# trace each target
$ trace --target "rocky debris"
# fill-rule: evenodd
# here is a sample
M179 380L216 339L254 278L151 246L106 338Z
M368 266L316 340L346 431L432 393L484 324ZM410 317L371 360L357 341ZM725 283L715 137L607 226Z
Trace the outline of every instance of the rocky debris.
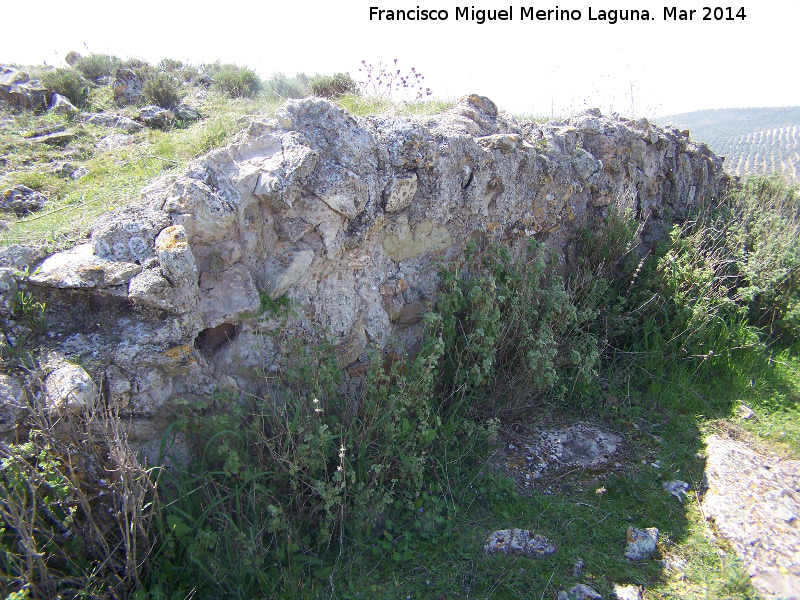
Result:
M79 365L64 363L51 371L44 380L44 389L47 400L47 409L59 415L76 414L85 408L91 406L95 397L96 390L91 376Z
M674 480L663 483L663 489L669 494L675 497L681 502L683 502L690 487L689 484L680 480Z
M52 339L69 358L79 360L94 381L101 382L110 366L118 368L130 385L127 409L144 423L138 430L160 436L172 399L212 395L217 381L230 380L243 398L263 393L264 374L284 370L290 345L318 348L324 338L337 349L337 359L348 369L342 390L357 390L362 386L369 349L391 357L416 353L422 343L423 315L437 298L439 262L460 259L468 239L502 242L515 257L535 238L546 243L559 258L559 269L566 273L577 264L573 245L576 228L600 222L611 207L630 210L641 220L641 251L646 253L657 236L701 200L714 200L726 182L719 160L703 146L646 122L603 117L597 110L557 124L517 123L486 98L469 96L442 114L407 118L378 115L358 120L324 99L291 100L270 119L252 119L232 143L197 160L182 173L170 174L143 189L141 201L102 215L91 228L91 247L57 253L30 283L31 293L46 295ZM541 472L540 455L559 459L558 465L602 469L621 441L613 434L583 426L565 432L543 431L514 457L522 478ZM261 308L266 297L291 308L278 316Z
M123 115L106 113L80 113L76 120L82 122L120 130L126 133L134 133L139 131L144 128L144 125L133 120Z
M111 261L95 256L92 244L86 243L64 252L53 255L41 263L36 273L30 275L28 281L35 285L64 289L103 288L126 285L137 274L141 271L141 266L134 263L119 261ZM121 291L123 298L126 291Z
M0 100L19 110L43 111L48 108L52 93L41 85L40 81L31 79L27 73L6 65L0 65Z
M61 177L77 180L86 176L89 172L87 168L82 165L77 165L67 161L57 162L52 165L50 172Z
M0 266L0 318L8 317L13 311L18 298L18 286L14 274L14 270Z
M171 109L175 116L177 118L184 121L194 121L199 120L201 116L198 110L190 106L183 104L179 104L172 107Z
M65 145L76 138L76 132L67 129L64 125L58 124L51 126L46 126L33 131L26 138L31 142L38 143L42 143L55 146L60 145Z
M28 270L33 271L33 266L47 254L44 248L37 246L28 246L17 244L13 244L5 247L0 247L0 266L9 268L20 271Z
M47 196L22 184L18 184L4 191L0 203L0 211L13 213L20 217L30 213L39 211L44 208L48 201Z
M81 54L73 50L66 55L64 59L67 65L73 68L77 62L82 58L83 58Z
M629 527L627 533L627 543L625 553L625 557L630 561L636 561L645 560L651 557L656 550L659 532L657 528L638 529L633 527Z
M614 595L617 600L642 600L642 589L640 586L630 585L624 585L614 584Z
M55 114L62 115L73 116L79 113L79 109L72 104L67 98L57 93L54 93L51 100L48 110Z
M515 556L539 557L553 554L556 549L545 537L528 530L513 528L511 529L495 530L488 533L484 542L484 551L488 554L500 553Z
M21 425L28 413L28 398L25 390L17 379L4 373L0 373L0 440L9 434L13 433L15 429Z
M730 542L754 585L764 598L800 599L800 461L765 456L747 447L743 442L712 435L706 441L706 459L705 482L707 490L702 499L703 514L714 521L718 532Z
M589 586L584 584L577 584L567 591L560 591L557 595L558 600L602 600L603 596Z
M597 469L607 464L623 441L619 436L599 428L580 423L567 428L536 430L529 434L501 440L504 445L504 460L500 466L524 487L528 487L548 471L579 468L584 469Z
M112 86L115 102L120 105L138 104L143 98L144 88L144 84L135 73L133 70L119 67L116 71Z
M150 105L140 109L136 118L141 122L151 127L162 129L169 127L174 122L176 115L172 111L154 105Z

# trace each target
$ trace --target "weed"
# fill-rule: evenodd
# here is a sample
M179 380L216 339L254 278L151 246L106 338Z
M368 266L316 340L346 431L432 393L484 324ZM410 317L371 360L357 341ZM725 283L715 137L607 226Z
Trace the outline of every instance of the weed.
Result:
M359 69L362 79L358 84L365 96L371 96L387 100L401 101L406 100L417 102L432 94L431 90L423 84L425 77L416 71L415 67L411 67L410 71L406 72L396 66L398 62L395 58L392 65L385 65L381 62L376 66L363 60Z
M263 89L267 97L276 100L284 101L291 98L302 98L310 95L310 79L304 73L299 73L295 76L290 78L281 73L275 73L263 83Z

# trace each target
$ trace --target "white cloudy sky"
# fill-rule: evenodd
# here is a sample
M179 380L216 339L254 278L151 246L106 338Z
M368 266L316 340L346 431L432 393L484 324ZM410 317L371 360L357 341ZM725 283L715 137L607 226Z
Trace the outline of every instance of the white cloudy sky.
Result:
M125 3L78 0L10 2L3 9L5 26L0 41L0 62L60 64L69 50L115 53L121 57L136 55L155 63L165 56L195 62L219 60L251 66L263 77L279 70L287 74L347 71L356 76L362 59L374 64L398 59L400 68L416 67L437 96L451 98L474 92L490 97L502 108L517 113L556 114L588 105L638 116L656 116L709 108L800 105L799 42L800 0L746 0L734 6L734 13L743 6L746 18L719 22L702 20L704 2L690 1L675 5L669 0L562 0L553 2L476 0L471 5L455 0L384 0L348 1L316 0L183 2L147 0ZM445 22L378 22L369 20L369 7L447 9L451 17ZM488 9L513 7L514 21L482 24L454 20L457 5ZM588 20L589 6L596 15L600 9L648 8L654 21L607 23ZM581 21L519 21L519 6L581 10ZM662 19L665 5L697 10L693 22L669 22Z

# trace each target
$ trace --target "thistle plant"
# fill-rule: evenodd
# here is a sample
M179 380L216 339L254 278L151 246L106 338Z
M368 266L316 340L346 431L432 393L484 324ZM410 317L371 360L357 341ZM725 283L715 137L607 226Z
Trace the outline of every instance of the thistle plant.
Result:
M363 79L357 82L364 95L379 98L384 100L405 101L417 102L432 94L430 89L423 84L425 77L413 67L407 73L397 66L398 60L394 59L392 65L385 65L380 61L377 66L362 60L362 67L358 69Z

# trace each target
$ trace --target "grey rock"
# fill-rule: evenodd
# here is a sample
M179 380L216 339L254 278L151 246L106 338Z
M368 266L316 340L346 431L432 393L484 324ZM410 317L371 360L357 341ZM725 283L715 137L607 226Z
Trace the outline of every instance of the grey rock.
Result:
M28 269L32 271L34 265L46 255L45 249L39 246L29 246L17 244L13 244L5 247L0 247L0 266L8 267L15 270L22 271Z
M43 111L48 108L52 92L43 87L38 80L31 80L27 73L6 65L0 65L0 100L19 110Z
M27 280L36 285L64 289L105 288L115 286L125 285L137 274L141 271L141 266L134 263L108 260L95 256L92 244L86 243L67 251L61 252L48 257Z
M198 110L190 106L179 104L173 107L172 106L172 111L177 118L186 121L194 121L199 120L201 116Z
M29 138L31 142L47 144L53 146L63 146L75 139L76 135L74 131L60 131L41 135L36 135Z
M79 121L123 131L127 133L134 133L144 128L144 125L133 120L123 115L104 113L81 113L78 119Z
M72 50L65 57L65 62L72 68L82 57L82 55L76 51Z
M141 121L148 126L161 129L165 129L172 125L175 119L175 115L172 111L154 105L150 105L140 109L137 116L137 120Z
M112 84L114 99L117 104L124 105L136 104L143 99L144 84L132 70L123 68L116 69L114 80Z
M385 208L386 212L396 212L405 209L412 201L418 189L417 178L417 174L413 173L409 176L394 179L387 189L386 194L386 201Z
M18 287L16 279L14 275L14 270L6 267L0 267L0 317L7 317L12 313L18 300Z
M614 584L614 593L616 600L642 600L642 591L641 587L633 585L624 585Z
M558 593L559 600L602 600L603 596L589 586L584 584L577 584L567 591L562 591Z
M16 378L4 373L0 373L0 440L4 436L12 432L22 424L28 413L29 408L27 392L21 384Z
M708 489L702 499L703 514L714 521L716 530L729 541L750 578L752 584L765 599L800 599L800 498L797 491L800 487L800 460L784 460L764 455L750 448L743 442L712 435L706 439L706 468L704 476Z
M81 366L67 363L54 369L44 380L44 387L47 400L47 410L59 415L72 414L78 414L84 409L92 406L95 399L96 390L92 378Z
M572 251L576 228L598 223L611 208L630 208L642 222L642 252L700 199L715 199L725 183L720 161L707 150L667 130L590 112L560 124L518 123L483 96L468 96L443 114L404 118L381 115L358 120L323 99L291 100L271 118L248 119L231 143L195 160L184 172L166 175L143 190L141 200L101 216L91 227L91 247L56 254L30 288L58 307L51 326L54 343L80 359L87 373L136 421L136 443L152 449L175 398L212 395L218 381L229 381L239 394L265 395L263 372L280 372L293 345L333 344L338 362L349 369L342 390L356 395L363 381L365 352L373 350L398 358L417 352L422 342L422 316L439 293L438 261L461 259L466 241L498 239L516 255L534 235L558 254L563 276L574 266ZM621 442L610 434L586 427L570 432L540 432L545 436L516 445L528 457L545 450L576 466L600 466ZM125 120L116 115L97 115L95 125L116 128L115 138L130 142ZM0 261L20 270L35 255L0 248ZM262 295L285 298L288 307L260 312ZM92 123L96 116L82 114L76 118ZM77 332L80 323L94 324Z
M30 213L39 211L44 208L48 201L47 196L22 184L18 184L4 191L0 203L0 210L13 213L19 216L23 216Z
M502 553L508 555L535 557L539 557L553 554L556 549L547 538L528 530L513 528L512 529L496 530L489 532L484 541L484 551L488 554Z
M627 540L625 556L628 560L635 561L645 560L651 557L656 550L659 532L657 528L638 529L633 527L629 527L627 533Z
M675 497L681 502L683 502L690 487L689 484L680 480L674 480L663 483L663 489L669 494Z
M55 114L73 116L79 113L79 109L72 104L67 98L57 93L54 93L51 99L49 110Z

